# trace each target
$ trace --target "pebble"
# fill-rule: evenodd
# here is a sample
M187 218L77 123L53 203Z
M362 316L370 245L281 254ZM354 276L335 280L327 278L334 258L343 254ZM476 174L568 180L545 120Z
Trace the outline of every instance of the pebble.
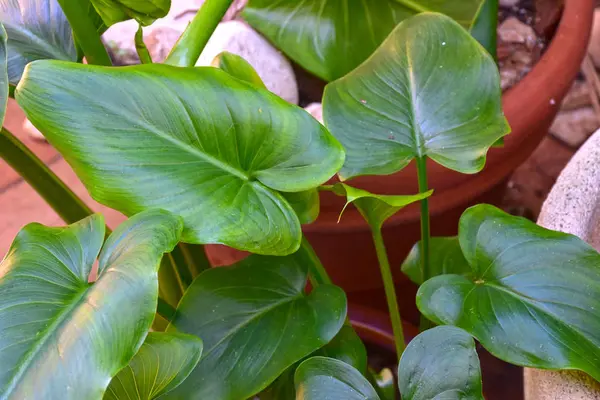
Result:
M578 147L585 142L590 135L600 127L600 121L593 108L588 106L572 110L559 112L550 129L550 133L555 137L564 143L574 148Z

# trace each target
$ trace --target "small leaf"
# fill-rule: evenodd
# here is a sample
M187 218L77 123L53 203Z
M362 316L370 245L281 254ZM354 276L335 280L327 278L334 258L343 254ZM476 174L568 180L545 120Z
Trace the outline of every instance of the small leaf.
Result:
M447 326L442 326L430 329L420 334L410 342L400 360L398 375L400 392L403 400L431 400L429 399L483 400L481 374L480 365L473 338L467 333L461 329Z
M104 219L98 214L64 228L51 228L36 224L29 224L20 231L0 267L0 388L0 399L47 399L76 400L101 398L112 377L127 364L137 351L147 334L155 314L158 289L157 272L163 253L171 251L178 241L182 228L181 220L166 212L153 210L136 215L118 227L107 240L99 257L99 278L93 285L88 283L89 275L104 238Z
M47 59L53 59L71 61L77 61L77 53L75 47L71 28L62 10L56 0L0 0L0 22L4 25L8 38L7 50L8 58L8 78L11 85L16 85L20 80L26 65L34 60Z
M326 86L323 103L325 125L343 144L347 153L346 161L340 173L345 179L360 175L384 175L394 173L404 168L414 158L427 156L443 166L464 173L476 173L484 167L487 149L510 130L502 111L499 73L494 59L460 25L444 15L432 13L424 13L406 20L399 24L380 47L366 62L344 77Z
M212 63L212 65L223 70L234 77L247 82L259 88L266 89L266 87L259 75L249 63L241 56L228 52L223 52L216 56Z
M199 361L202 350L202 341L195 336L175 333L150 332L138 352L129 363L129 365L120 371L112 380L105 395L103 400L118 400L129 399L150 400L155 399L178 386L188 376Z
M380 400L375 390L362 374L351 366L341 361L335 359L323 357L313 357L300 364L295 373L296 395L296 400L321 400L325 398L351 400Z
M343 149L324 127L303 110L262 89L258 89L215 68L182 68L157 64L149 64L123 68L113 68L44 61L29 64L26 77L16 90L16 98L30 120L61 153L70 164L96 200L129 215L150 208L165 209L183 217L185 226L182 241L192 243L217 243L260 254L285 255L297 251L301 240L300 222L293 209L279 192L300 192L313 189L333 176L342 165L344 157Z
M98 13L101 17L107 27L109 27L118 22L134 19L142 25L146 26L151 24L157 19L166 16L169 11L171 4L171 0L91 0L91 2Z
M376 195L364 190L352 187L342 183L337 183L333 185L323 186L320 189L331 191L340 196L346 197L347 202L340 214L340 219L346 207L350 204L354 204L365 219L373 228L380 228L387 219L406 206L413 203L429 197L433 193L433 189L427 192L414 195Z
M291 365L331 341L343 325L346 314L346 300L342 290L332 285L320 285L308 295L303 294L307 279L307 267L302 262L302 258L295 255L284 257L270 257L253 255L231 266L210 269L202 273L184 294L169 330L176 329L181 332L193 334L203 339L205 349L200 362L186 381L173 391L165 395L165 399L191 398L196 399L227 400L247 399L264 389Z
M430 240L430 265L432 277L447 274L455 274L469 276L471 271L468 263L463 256L458 237L432 237ZM421 266L422 262L421 255L420 240L413 247L403 263L401 268L403 273L407 275L412 281L418 285L423 284L423 279L421 273Z
M511 216L490 205L479 205L466 210L460 220L459 239L463 253L471 269L471 276L443 275L427 281L421 286L417 295L417 305L425 316L439 324L454 325L466 330L496 357L516 365L548 369L580 369L600 381L600 284L600 255L590 246L575 236L548 230L522 218Z

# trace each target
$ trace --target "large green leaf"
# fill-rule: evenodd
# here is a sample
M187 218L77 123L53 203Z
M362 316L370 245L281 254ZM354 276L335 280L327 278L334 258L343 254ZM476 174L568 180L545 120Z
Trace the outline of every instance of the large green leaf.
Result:
M328 81L342 77L352 70L369 57L399 22L420 12L427 11L437 11L447 14L456 19L467 28L471 26L483 0L368 0L302 0L250 0L243 14L245 19L291 58L307 70Z
M9 82L15 86L21 78L25 66L32 61L42 59L55 59L71 61L77 61L77 53L75 47L71 28L64 14L56 0L0 0L0 21L5 27L8 37L8 72Z
M338 332L342 326L346 315L346 300L342 290L332 285L320 285L308 295L303 294L307 279L307 269L302 256L273 257L253 255L232 266L216 268L203 272L186 292L180 303L170 329L196 335L203 339L205 349L199 364L186 381L172 392L166 395L166 399L191 399L236 400L248 398L264 389L291 365L329 342Z
M104 400L118 400L131 399L148 400L155 399L175 388L188 376L199 361L202 350L202 341L195 336L176 333L164 333L150 332L138 352L129 363L127 367L121 370L112 380L104 396Z
M303 110L284 101L267 91L253 87L216 68L181 68L157 64L120 68L113 68L45 61L30 63L25 77L16 90L16 98L32 122L61 153L71 165L96 200L129 215L148 208L162 208L182 216L185 224L182 241L194 243L219 243L261 254L285 255L294 252L299 246L301 238L300 223L292 208L279 192L299 192L311 189L326 181L341 167L344 157L343 149L327 130Z
M171 0L90 0L106 26L110 26L118 22L134 19L143 25L150 25L157 19L166 16L169 11L171 4Z
M445 274L455 274L469 276L471 271L460 247L458 237L432 237L430 240L430 265L432 277ZM401 268L403 273L407 275L411 280L418 285L423 283L421 267L422 263L421 248L421 243L419 240L412 248L410 252L404 261Z
M489 205L480 205L467 210L460 219L459 239L463 253L472 271L471 279L460 275L442 275L427 281L419 289L417 303L422 313L430 319L440 324L454 325L464 329L477 338L486 349L499 358L516 365L553 369L580 369L600 381L600 255L590 246L574 236L548 230L522 218L511 216Z
M28 225L20 231L0 267L0 380L0 399L43 399L76 400L101 398L112 377L129 362L143 342L154 316L158 293L157 270L162 256L176 245L182 228L181 220L164 211L148 211L133 217L117 228L106 242L99 257L99 279L93 284L88 283L89 275L104 239L104 219L98 214L64 228L51 228L36 224Z
M398 371L399 387L403 400L483 400L481 373L480 365L473 338L463 330L455 327L443 326L433 328L422 333L413 339L407 347L401 358Z
M375 390L368 381L360 372L344 362L332 358L320 357L313 357L300 364L295 373L296 393L296 400L344 399L345 400L380 400Z
M348 153L341 174L344 178L373 174L386 175L402 170L413 158L427 156L445 167L464 173L475 173L484 167L487 149L510 130L502 111L499 73L494 60L467 32L451 19L441 14L424 13L404 21L394 30L373 56L351 73L326 86L323 105L325 124L342 143Z

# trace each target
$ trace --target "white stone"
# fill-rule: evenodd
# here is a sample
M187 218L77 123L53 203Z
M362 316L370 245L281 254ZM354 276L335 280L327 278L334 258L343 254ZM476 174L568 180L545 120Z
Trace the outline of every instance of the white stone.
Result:
M600 8L595 10L594 15L594 21L591 36L589 43L588 51L596 67L600 69Z
M557 138L572 147L577 147L583 143L590 135L600 127L600 121L592 107L584 107L578 109L560 112L550 128L550 133Z
M322 124L323 124L323 114L322 103L314 102L316 103L311 103L307 106L305 108L306 111L310 113L313 117L314 118Z
M524 44L529 49L533 49L537 43L537 36L532 27L521 22L515 17L508 17L498 28L498 35L500 40L505 43Z
M511 7L516 6L519 2L519 0L500 0L498 4L502 7Z
M217 55L224 51L230 52L241 56L254 68L265 84L268 89L290 103L297 104L299 97L296 79L290 62L262 36L246 24L240 21L230 21L220 23L202 53L196 65L201 66L210 66Z
M38 141L46 141L46 140L42 133L27 119L25 119L23 123L23 129L34 139Z

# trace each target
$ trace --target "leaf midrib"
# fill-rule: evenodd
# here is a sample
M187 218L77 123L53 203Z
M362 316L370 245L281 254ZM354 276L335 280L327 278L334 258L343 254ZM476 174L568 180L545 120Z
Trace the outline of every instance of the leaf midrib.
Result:
M5 28L16 31L20 33L32 42L32 44L36 45L49 55L54 58L58 60L72 60L69 54L61 51L57 51L58 47L53 46L43 38L39 36L31 30L25 28L25 25L16 25L12 23L8 22L4 22L3 24Z

